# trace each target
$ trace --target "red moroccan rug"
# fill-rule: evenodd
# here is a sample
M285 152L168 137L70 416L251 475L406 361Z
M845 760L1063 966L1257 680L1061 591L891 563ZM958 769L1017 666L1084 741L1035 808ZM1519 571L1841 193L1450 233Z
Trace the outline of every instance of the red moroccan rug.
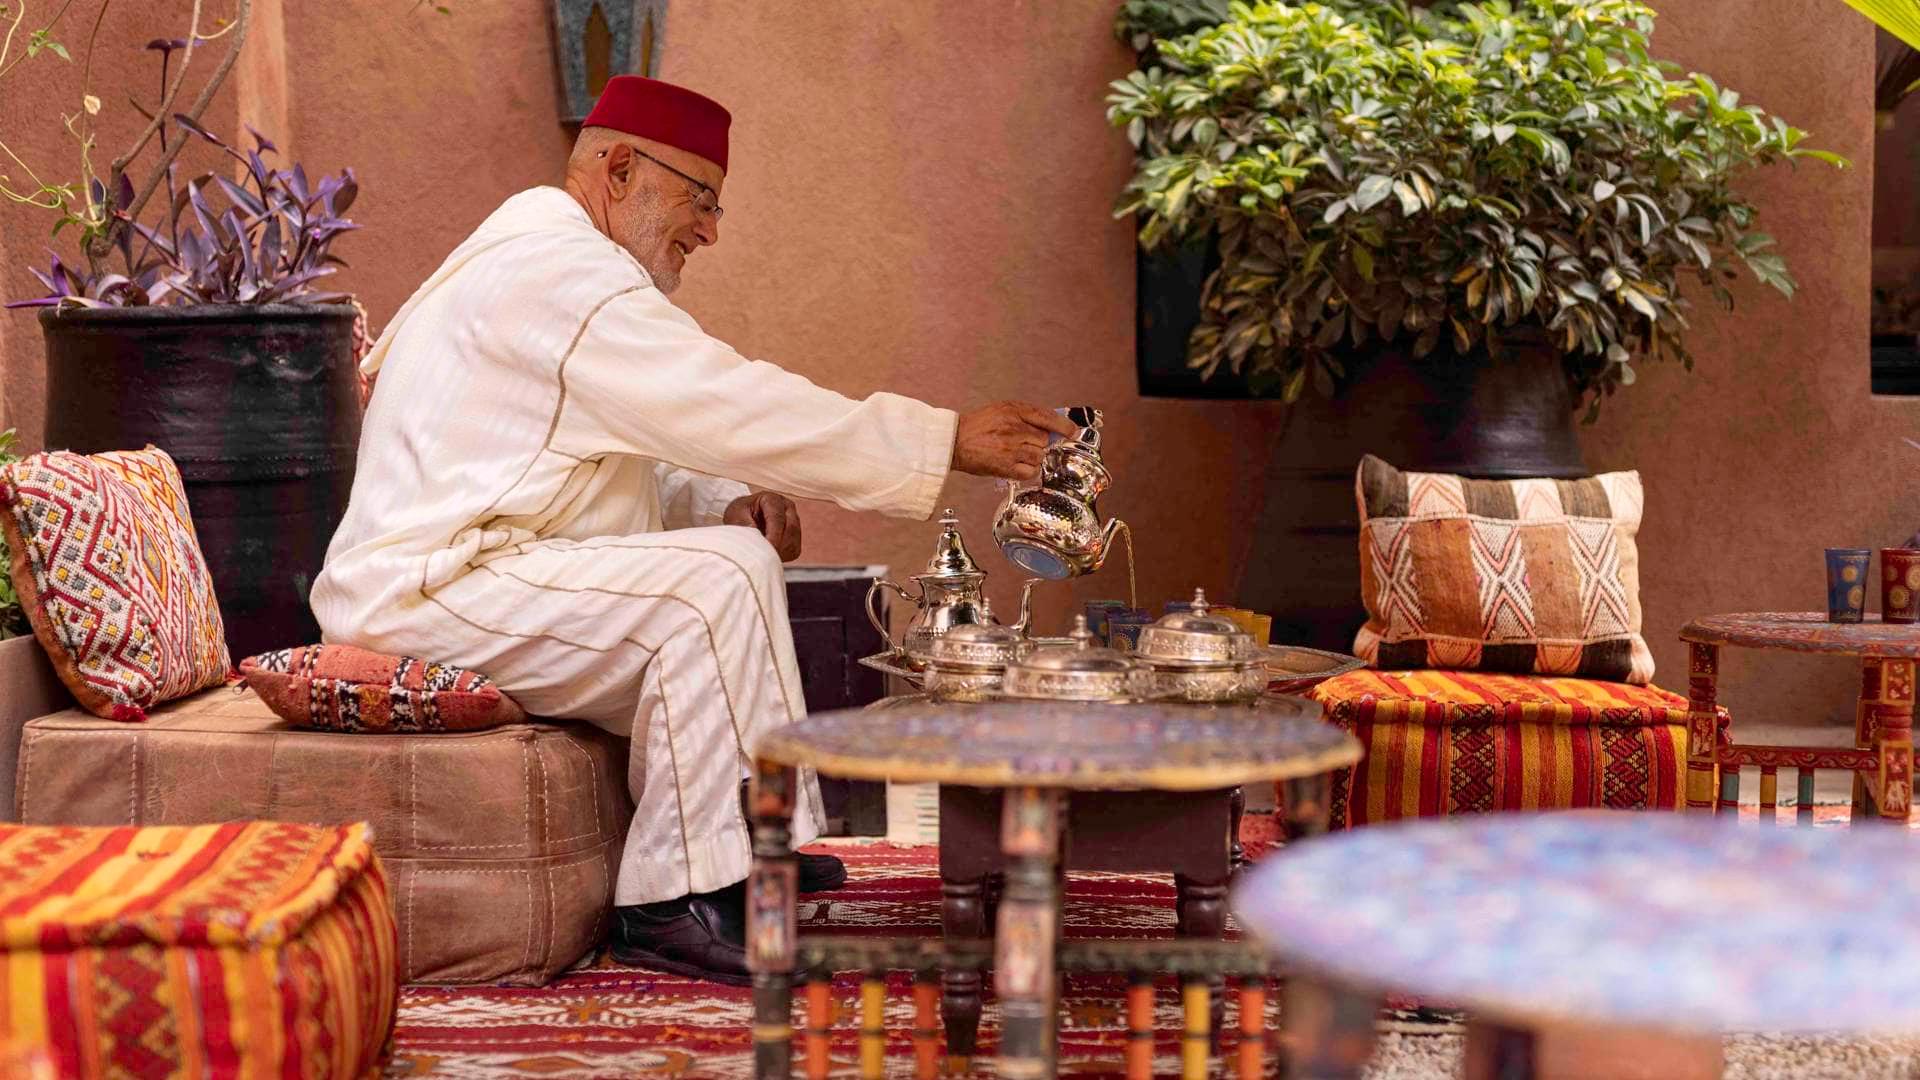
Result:
M481 1078L486 1077L677 1077L730 1078L751 1076L750 991L622 967L604 955L544 988L411 988L403 992L389 1077ZM802 932L938 936L939 886L935 847L870 844L819 846L846 859L850 881L837 893L802 899L799 916ZM1172 937L1174 888L1168 875L1073 874L1069 880L1063 917L1069 937ZM1119 976L1069 976L1062 990L1061 1075L1122 1075L1124 982ZM889 1075L911 1076L913 1014L907 973L897 973L888 991ZM837 978L833 1072L853 1074L857 1068L857 975ZM1176 983L1167 979L1159 991L1162 1070L1177 1074L1180 1012ZM989 978L977 1063L989 1070L999 1031ZM1270 818L1249 814L1246 837L1258 850L1271 842ZM1229 1003L1227 1031L1236 1023ZM1231 1053L1231 1035L1221 1049Z
M751 1076L750 991L621 967L604 956L543 988L412 988L404 990L389 1077L481 1078L743 1078ZM934 847L844 843L817 848L839 854L849 865L849 883L838 893L802 900L802 931L936 936L939 928L939 888ZM1064 918L1069 937L1171 937L1173 885L1166 875L1074 874L1069 879ZM1920 1060L1909 1047L1841 1041L1807 1047L1749 1036L1729 1044L1729 1077L1760 1078L1920 1076ZM1074 1076L1121 1076L1124 1041L1123 984L1117 976L1069 976L1064 985L1059 1073ZM1384 1017L1372 1075L1393 1080L1453 1076L1460 1050L1456 1017L1413 1010ZM912 1076L912 1008L907 975L899 973L889 987L888 1077ZM856 976L837 978L833 1074L857 1075ZM1165 979L1158 995L1156 1073L1177 1076L1180 1012L1175 983ZM989 978L976 1069L989 1076L999 1028ZM1243 838L1255 855L1272 844L1272 818L1250 813ZM1219 1062L1231 1061L1237 1024L1234 1001L1229 1000ZM1845 827L1845 808L1821 806L1815 816L1818 827ZM1753 820L1756 808L1747 805L1741 816Z

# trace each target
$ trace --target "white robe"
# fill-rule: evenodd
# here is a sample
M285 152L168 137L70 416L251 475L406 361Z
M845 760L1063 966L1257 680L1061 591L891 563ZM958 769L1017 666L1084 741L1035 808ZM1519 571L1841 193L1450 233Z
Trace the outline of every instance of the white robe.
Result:
M751 486L896 516L930 518L950 464L956 414L889 393L854 402L769 363L747 361L670 303L635 260L601 234L568 194L542 187L511 197L459 247L401 309L361 366L380 377L364 420L351 502L310 597L325 640L442 660L486 673L534 715L585 720L634 737L628 779L636 805L614 899L626 905L717 889L746 877L751 849L737 794L743 767L758 737L805 714L778 556L758 531L718 524L725 506ZM821 824L818 790L804 785L795 839L812 840Z

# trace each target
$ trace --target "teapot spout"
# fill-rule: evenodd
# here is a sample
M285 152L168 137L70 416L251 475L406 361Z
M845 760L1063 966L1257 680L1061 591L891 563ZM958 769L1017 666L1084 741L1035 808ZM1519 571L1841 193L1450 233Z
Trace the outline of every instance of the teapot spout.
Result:
M1123 521L1115 517L1107 522L1102 532L1101 542L1097 558L1093 563L1089 572L1096 571L1102 567L1111 550L1112 545L1118 533L1126 527Z
M1029 578L1025 583L1022 590L1017 619L1011 628L1023 636L1027 635L1031 619L1031 599L1034 586L1042 580L1038 578Z

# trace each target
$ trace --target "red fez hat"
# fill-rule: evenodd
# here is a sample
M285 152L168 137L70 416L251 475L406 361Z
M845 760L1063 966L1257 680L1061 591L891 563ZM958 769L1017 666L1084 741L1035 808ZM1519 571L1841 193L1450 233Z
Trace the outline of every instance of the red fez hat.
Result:
M724 107L703 95L663 81L632 75L620 75L610 78L582 127L605 127L670 145L697 155L718 165L724 174L727 167L730 114Z

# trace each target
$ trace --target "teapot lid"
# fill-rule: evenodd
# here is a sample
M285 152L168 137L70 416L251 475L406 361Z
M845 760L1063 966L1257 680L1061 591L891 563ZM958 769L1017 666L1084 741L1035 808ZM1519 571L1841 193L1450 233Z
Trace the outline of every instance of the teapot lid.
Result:
M945 578L959 578L977 575L984 576L968 551L959 531L957 516L952 508L943 509L940 522L943 527L934 551L922 576Z
M1191 610L1170 613L1140 631L1138 651L1141 658L1150 662L1165 661L1194 664L1230 663L1246 659L1253 653L1253 639L1230 620L1210 613L1203 589L1196 588Z

